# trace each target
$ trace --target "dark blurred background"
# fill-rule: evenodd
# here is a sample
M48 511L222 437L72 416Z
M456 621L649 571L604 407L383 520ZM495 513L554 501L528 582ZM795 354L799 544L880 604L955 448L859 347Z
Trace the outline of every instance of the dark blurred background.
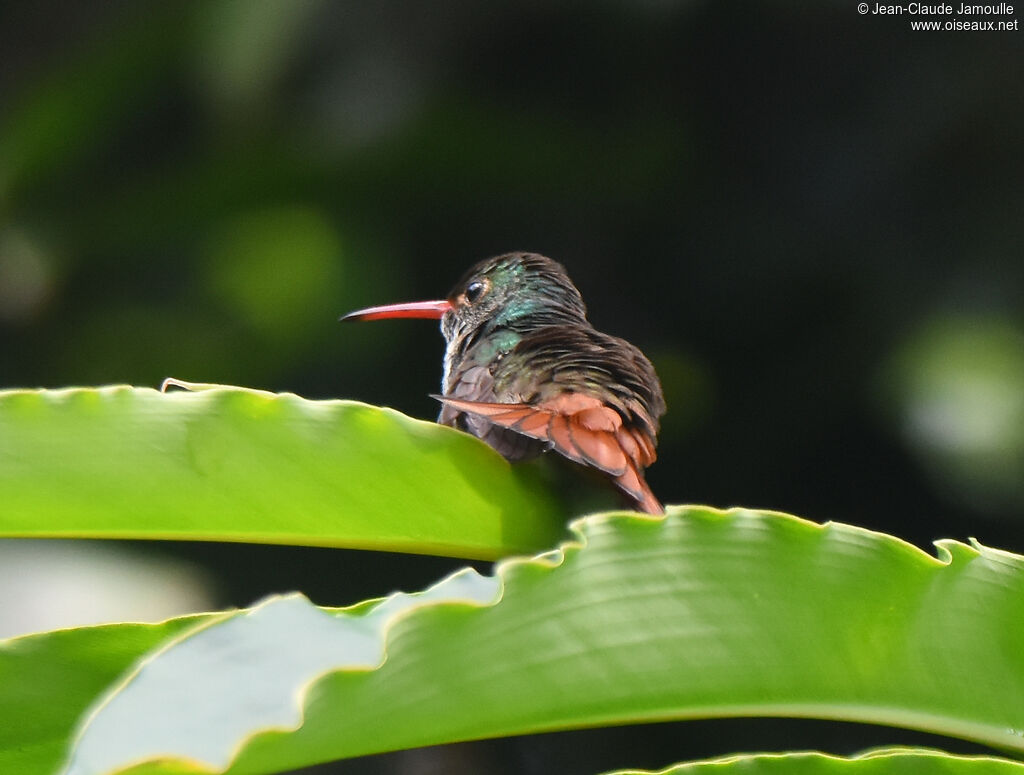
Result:
M648 353L661 375L669 407L650 483L664 501L770 508L892 532L923 547L948 536L1024 552L1024 100L1021 32L910 31L911 17L860 15L854 2L378 2L307 0L214 0L174 2L20 0L0 6L0 388L133 383L155 387L166 376L384 403L418 417L434 417L443 343L434 323L405 321L339 327L336 316L358 306L443 296L471 262L515 248L542 252L566 264L600 329L629 338ZM594 772L611 765L661 766L681 758L760 748L819 747L845 754L864 745L924 739L906 732L806 722L732 721L572 733L442 748L319 768L318 772ZM430 583L463 563L446 559L272 547L126 543L120 556L185 567L204 585L208 605L244 605L269 592L302 589L320 604L337 605Z

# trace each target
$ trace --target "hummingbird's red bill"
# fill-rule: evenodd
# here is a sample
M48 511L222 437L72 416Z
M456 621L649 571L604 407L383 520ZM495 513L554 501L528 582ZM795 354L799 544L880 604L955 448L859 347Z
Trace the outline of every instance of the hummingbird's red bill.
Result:
M358 321L398 318L414 318L439 319L452 308L450 302L446 300L434 300L436 301L416 302L371 307L351 312L338 319L342 321L360 320Z

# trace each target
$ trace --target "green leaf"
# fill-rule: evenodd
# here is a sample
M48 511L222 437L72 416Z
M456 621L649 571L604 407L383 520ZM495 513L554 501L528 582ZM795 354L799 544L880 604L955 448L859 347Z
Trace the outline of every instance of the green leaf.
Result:
M1024 764L994 757L980 756L958 756L928 749L886 748L851 757L839 757L817 752L796 752L781 754L749 754L681 764L654 773L644 770L620 770L606 775L843 775L967 775L1023 775Z
M297 396L233 388L164 394L150 389L121 386L109 388L0 392L0 536L123 538L241 541L381 549L489 559L552 545L565 529L550 495L477 439L452 429L352 401L310 401Z
M192 631L151 658L97 708L77 745L73 774L103 772L151 757L182 757L217 772L272 773L320 761L452 741L578 727L698 717L789 716L852 720L922 729L1024 752L1024 558L977 545L940 541L938 560L897 539L844 525L821 526L784 515L688 508L657 518L622 514L598 515L574 523L579 539L535 558L504 560L490 578L463 572L420 596L402 596L326 616L299 596L274 599L248 613ZM127 727L130 718L159 719L161 723ZM137 772L174 772L148 765Z
M55 771L67 749L70 732L87 707L143 654L180 632L193 626L201 617L185 617L158 624L128 624L70 629L0 641L0 774L49 775Z

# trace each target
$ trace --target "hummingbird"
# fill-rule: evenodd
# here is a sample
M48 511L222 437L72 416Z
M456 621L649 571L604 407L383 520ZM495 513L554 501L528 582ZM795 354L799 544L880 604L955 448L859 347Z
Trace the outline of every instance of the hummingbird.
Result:
M513 463L552 450L579 464L605 473L639 510L656 515L665 511L645 481L644 470L656 460L656 439L665 406L661 385L652 364L637 347L622 339L598 331L588 322L583 299L562 265L538 253L514 252L485 259L468 270L445 299L365 308L343 315L341 321L398 318L438 319L446 344L441 394L432 396L443 404L437 421L477 436Z

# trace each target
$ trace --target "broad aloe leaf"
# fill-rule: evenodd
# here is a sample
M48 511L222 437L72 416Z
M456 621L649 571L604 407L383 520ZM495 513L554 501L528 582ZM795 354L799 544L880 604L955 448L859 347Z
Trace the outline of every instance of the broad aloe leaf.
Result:
M958 756L927 749L897 749L879 749L856 757L838 757L816 752L797 752L782 754L758 754L742 755L682 764L653 773L646 770L620 770L607 775L962 775L1024 775L1024 764L994 757L974 756Z
M491 578L463 573L422 596L403 597L326 615L300 597L278 598L249 612L186 634L149 659L95 709L77 744L69 773L89 775L153 757L182 757L211 772L268 774L318 761L443 742L575 727L682 718L751 715L798 716L863 721L922 729L1024 752L1024 558L977 545L940 541L938 559L891 537L843 525L821 526L784 515L688 508L655 519L636 515L598 515L574 523L579 538L537 558L504 560ZM175 772L175 765L138 767L139 773ZM132 717L161 720L123 732Z
M126 538L247 541L382 549L487 559L551 546L565 529L549 495L478 440L457 431L356 402L306 400L294 395L232 389L169 393L123 386L98 389L0 392L0 536Z

